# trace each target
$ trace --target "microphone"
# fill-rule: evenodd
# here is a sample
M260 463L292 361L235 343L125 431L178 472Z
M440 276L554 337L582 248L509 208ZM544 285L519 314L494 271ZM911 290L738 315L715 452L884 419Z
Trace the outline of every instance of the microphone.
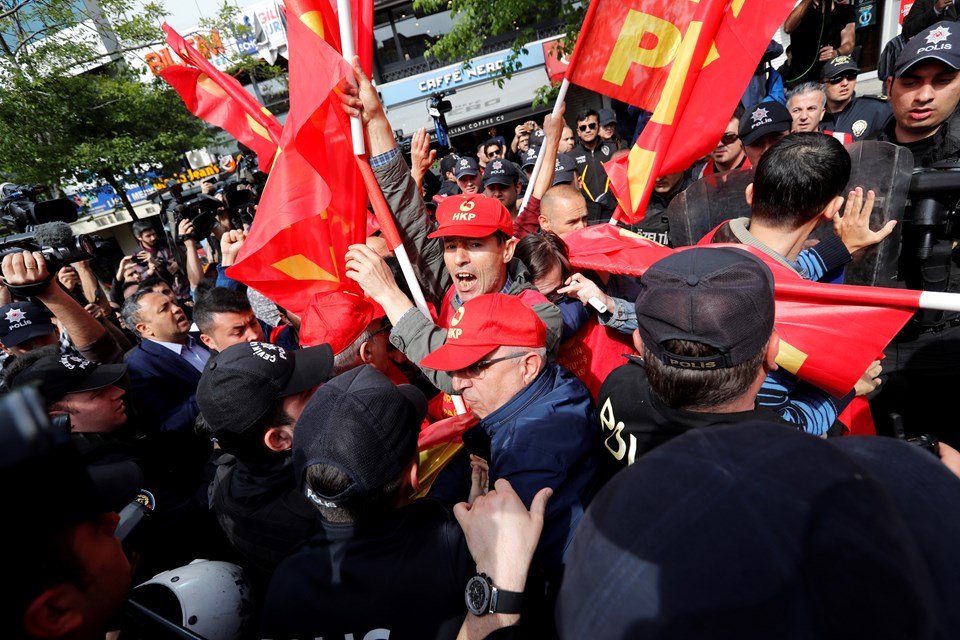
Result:
M62 247L74 245L74 233L71 227L65 222L58 221L36 225L33 232L36 243L44 247Z

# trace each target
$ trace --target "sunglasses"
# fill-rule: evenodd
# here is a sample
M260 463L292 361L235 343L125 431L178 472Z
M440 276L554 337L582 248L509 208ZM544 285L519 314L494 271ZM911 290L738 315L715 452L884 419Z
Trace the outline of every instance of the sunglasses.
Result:
M739 138L738 134L734 133L725 133L722 137L720 141L723 145L728 145L732 144L738 140Z
M584 132L593 130L597 128L597 123L587 123L578 126L579 131Z
M482 379L486 370L495 363L519 358L524 356L531 352L519 352L507 356L486 360L481 360L461 370L462 376L474 379Z
M835 85L841 83L843 80L852 81L856 80L857 76L857 72L851 71L833 77L825 80L828 84Z

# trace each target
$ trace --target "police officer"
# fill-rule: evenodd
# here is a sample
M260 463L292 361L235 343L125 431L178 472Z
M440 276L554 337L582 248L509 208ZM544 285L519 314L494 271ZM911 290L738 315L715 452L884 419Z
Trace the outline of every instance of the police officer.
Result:
M851 56L838 56L824 65L821 78L826 96L826 111L821 120L820 127L826 133L832 135L845 144L874 137L881 130L891 114L889 102L874 96L856 96L855 91L859 67Z
M936 162L960 160L960 116L957 109L960 98L960 34L953 23L937 23L908 41L898 58L887 87L893 114L878 139L901 145L910 150L914 158L914 168L928 168ZM886 350L883 382L877 395L871 399L871 408L878 432L894 432L900 423L908 435L931 432L952 444L957 442L958 434L944 425L941 418L953 409L953 400L960 382L960 314L921 310ZM960 292L960 275L954 267L953 236L946 233L944 224L931 226L934 236L928 253L918 251L917 231L920 227L917 220L911 220L909 209L900 254L898 278L914 289ZM914 202L922 195L914 185L909 198ZM958 194L954 193L948 199L956 203Z

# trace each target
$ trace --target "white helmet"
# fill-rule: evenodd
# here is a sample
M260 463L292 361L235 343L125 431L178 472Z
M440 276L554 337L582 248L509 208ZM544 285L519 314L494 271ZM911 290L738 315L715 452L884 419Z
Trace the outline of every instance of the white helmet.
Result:
M209 640L241 640L256 632L249 628L254 619L255 603L251 586L242 567L227 562L198 559L189 564L159 574L134 588L131 599L158 614Z

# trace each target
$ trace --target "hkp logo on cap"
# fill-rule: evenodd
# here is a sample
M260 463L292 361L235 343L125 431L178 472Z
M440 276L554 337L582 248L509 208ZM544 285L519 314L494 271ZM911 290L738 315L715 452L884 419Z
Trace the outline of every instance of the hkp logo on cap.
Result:
M461 306L456 312L452 318L450 324L451 325L448 331L448 339L458 339L462 333L462 329L458 328L454 328L461 322L465 313L465 306Z

